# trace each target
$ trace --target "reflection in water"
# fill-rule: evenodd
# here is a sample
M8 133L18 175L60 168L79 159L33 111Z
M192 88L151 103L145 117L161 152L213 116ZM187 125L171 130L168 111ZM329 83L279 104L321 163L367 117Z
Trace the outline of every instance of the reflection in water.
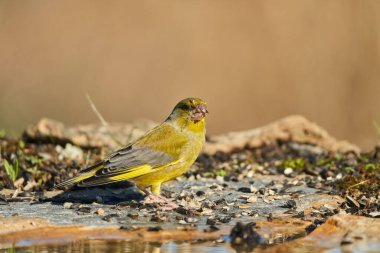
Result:
M205 244L184 242L172 242L160 243L152 242L134 241L112 240L86 240L84 241L79 241L65 244L45 245L35 245L27 247L13 248L9 248L4 250L0 250L0 252L15 253L43 253L47 252L60 253L99 253L103 252L122 253L158 253L185 252L183 253L191 252L208 253L212 252L221 253L235 252L224 244L217 244L209 243Z

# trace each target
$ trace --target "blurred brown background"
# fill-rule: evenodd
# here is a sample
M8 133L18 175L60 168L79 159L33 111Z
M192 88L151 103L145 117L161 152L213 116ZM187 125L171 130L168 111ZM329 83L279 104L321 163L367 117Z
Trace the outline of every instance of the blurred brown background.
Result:
M164 119L177 101L185 97L198 96L208 101L211 112L208 125L209 133L213 134L256 127L290 114L302 114L326 128L329 132L339 138L348 140L364 147L374 145L379 139L372 125L373 120L380 121L380 0L340 0L322 1L318 0L258 1L237 0L233 1L61 1L28 1L0 0L0 126L15 134L44 115L71 124L98 122L83 94L88 92L107 121L130 121L140 118L148 118L159 121Z

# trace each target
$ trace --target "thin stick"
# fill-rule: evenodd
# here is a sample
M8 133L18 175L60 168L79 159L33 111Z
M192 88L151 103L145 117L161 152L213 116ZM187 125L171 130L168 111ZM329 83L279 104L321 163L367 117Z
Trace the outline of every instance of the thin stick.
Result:
M109 128L109 124L108 124L100 113L97 109L91 98L87 92L86 94L85 94L88 101L91 107L91 108L96 115L100 121L102 125L108 128Z
M366 181L362 181L356 184L352 185L348 187L349 189L366 183L370 180L364 180Z
M91 107L91 108L98 118L103 126L104 126L111 137L116 143L117 145L121 147L125 145L119 141L116 137L114 133L110 130L110 126L103 117L97 109L94 103L88 93L85 93L86 97Z

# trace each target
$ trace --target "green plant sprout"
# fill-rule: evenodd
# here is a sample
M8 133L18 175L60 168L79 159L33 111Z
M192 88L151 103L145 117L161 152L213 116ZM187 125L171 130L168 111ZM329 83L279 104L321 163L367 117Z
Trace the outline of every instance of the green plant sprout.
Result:
M15 160L14 164L10 164L7 160L3 160L3 163L7 174L13 182L16 180L19 173L19 165L18 160Z

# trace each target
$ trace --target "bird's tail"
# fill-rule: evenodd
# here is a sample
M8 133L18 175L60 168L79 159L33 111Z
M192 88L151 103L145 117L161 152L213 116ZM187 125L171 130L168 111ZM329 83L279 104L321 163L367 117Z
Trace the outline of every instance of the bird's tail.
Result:
M84 170L84 172L72 178L62 182L58 184L53 187L54 189L66 187L71 186L75 184L93 176L96 172L98 170L104 166L101 164L97 164L97 165L90 167Z

